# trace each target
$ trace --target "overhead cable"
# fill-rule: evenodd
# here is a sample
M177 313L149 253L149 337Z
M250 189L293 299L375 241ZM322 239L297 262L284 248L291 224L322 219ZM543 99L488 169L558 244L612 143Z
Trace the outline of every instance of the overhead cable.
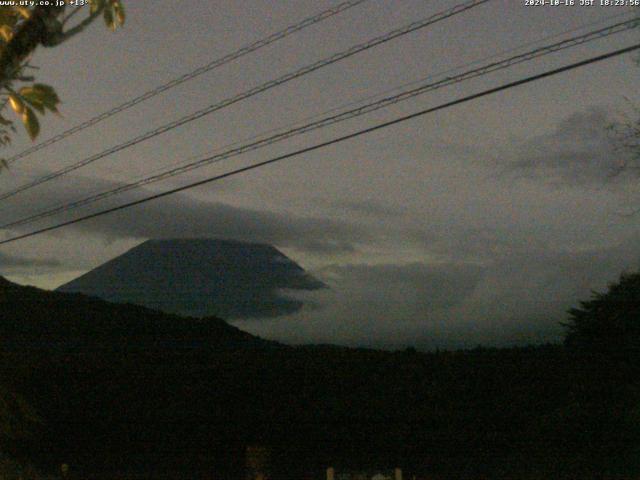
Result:
M538 74L530 76L448 102L388 121L345 135L266 160L194 182L189 184L133 201L40 229L6 239L0 241L0 245L9 243L28 238L122 210L214 182L284 160L295 157L358 137L441 110L472 101L499 92L546 78L578 68L628 53L640 49L640 43L630 46Z
M108 156L155 137L229 106L322 68L407 34L426 27L486 3L491 0L470 0L424 19L411 23L348 49L284 75L268 82L204 108L186 116L140 135L126 142L116 145L96 154L36 179L28 183L0 195L0 200L6 199L37 186L84 167Z
M147 185L214 163L271 145L280 141L370 113L428 92L462 82L560 51L626 31L636 26L637 20L633 19L541 47L455 75L446 77L437 81L423 84L388 97L333 115L328 116L301 126L294 127L276 134L182 165L148 177L71 202L50 209L27 217L0 225L0 230L20 226L83 206Z
M305 19L298 23L289 26L268 36L236 50L154 88L143 93L123 103L66 130L48 139L22 151L10 157L5 160L7 165L56 143L72 135L95 125L115 115L131 108L162 93L179 85L267 46L304 29L341 13L369 0L350 0Z

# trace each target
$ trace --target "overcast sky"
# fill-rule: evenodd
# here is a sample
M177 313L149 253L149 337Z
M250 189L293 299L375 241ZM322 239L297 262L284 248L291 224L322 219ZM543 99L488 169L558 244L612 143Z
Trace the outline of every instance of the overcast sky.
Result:
M637 87L640 70L630 54L449 109L219 182L51 233L0 247L0 273L15 281L52 289L149 238L224 237L271 243L333 287L309 295L309 306L292 316L266 321L242 321L240 327L264 336L294 343L325 342L395 348L409 344L424 348L515 344L560 340L566 310L616 279L622 271L639 268L640 214L627 215L640 205L639 181L632 175L609 175L627 153L616 148L606 127L640 103ZM619 7L529 7L519 0L494 0L468 12L350 58L208 116L5 201L0 207L3 222L133 180L181 161L476 60L573 29L559 39L613 23L632 10ZM43 119L43 140L149 89L339 2L335 1L202 1L128 0L126 28L113 34L99 24L56 50L39 50L34 59L39 80L54 85L63 99L62 116ZM0 191L5 191L189 113L370 38L455 5L458 1L372 0L176 88L18 162L0 176ZM637 29L422 96L376 113L211 166L151 187L158 191L264 159L531 74L632 44L640 39ZM150 193L131 192L73 213L86 213ZM1 233L6 237L69 218L69 214ZM30 145L21 132L7 157Z

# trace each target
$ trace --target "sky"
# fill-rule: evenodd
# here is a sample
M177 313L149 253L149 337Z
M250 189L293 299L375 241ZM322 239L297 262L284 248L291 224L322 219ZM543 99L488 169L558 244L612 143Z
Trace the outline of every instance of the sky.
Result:
M150 238L217 237L271 243L332 288L303 295L307 306L293 315L267 320L245 320L234 323L249 332L290 343L326 343L394 348L410 345L425 349L555 342L561 340L567 310L617 279L622 272L639 268L640 183L632 168L613 177L617 165L634 158L616 142L607 126L637 115L638 55L629 54L460 105L247 173L29 239L0 246L0 274L20 283L53 289ZM154 173L169 166L340 107L508 50L525 51L540 39L570 31L537 46L620 21L633 8L590 6L528 6L521 0L493 0L467 12L349 58L101 160L92 165L3 201L0 210L3 223ZM127 1L126 27L113 33L99 23L56 49L40 49L33 58L38 80L55 86L63 102L60 116L45 117L40 141L223 55L334 5L337 1ZM386 32L456 5L457 1L372 0L184 84L19 161L0 175L0 192L8 190L192 112ZM430 93L360 118L323 129L50 219L0 233L5 238L246 165L530 75L639 42L640 31L634 30ZM21 132L4 154L9 157L31 145Z

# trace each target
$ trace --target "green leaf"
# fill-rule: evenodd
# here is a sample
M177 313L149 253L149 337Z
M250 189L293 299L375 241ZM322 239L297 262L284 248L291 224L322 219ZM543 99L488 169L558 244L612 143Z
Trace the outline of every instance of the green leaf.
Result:
M11 28L15 27L18 21L18 14L14 11L12 6L0 6L0 25L7 25Z
M118 25L123 26L125 22L125 16L124 7L121 1L115 1L112 5L113 11L118 24Z
M31 16L32 11L28 8L23 6L15 6L14 9L19 15L28 20Z
M49 97L56 100L56 102L59 102L59 98L53 87L50 86L46 84L37 83L32 86L35 91L41 92L44 96Z
M18 95L10 94L9 97L9 102L11 107L17 115L18 114L23 114L25 107L24 103L20 97Z
M56 113L58 112L57 105L61 102L57 94L53 88L44 84L34 84L33 86L23 87L19 92L22 98L36 109L42 113L47 109Z
M33 87L23 87L19 92L23 100L33 107L38 111L43 114L45 113L44 105L43 103L41 94L39 92L35 91Z
M113 11L111 7L107 6L104 10L103 15L106 26L112 30L116 30L116 23L113 15Z
M36 115L34 111L30 107L26 107L22 116L22 120L26 130L30 137L33 142L39 133L40 129L40 125Z
M90 12L93 13L104 7L105 0L90 0Z
M45 114L45 110L44 106L41 102L35 101L31 101L25 97L25 101L41 114Z
M13 36L13 29L11 26L6 24L2 24L0 27L0 36L5 42L9 42Z

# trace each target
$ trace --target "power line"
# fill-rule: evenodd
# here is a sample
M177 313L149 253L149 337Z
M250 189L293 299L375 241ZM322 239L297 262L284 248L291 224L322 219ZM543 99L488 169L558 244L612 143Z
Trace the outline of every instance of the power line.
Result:
M277 142L343 121L361 116L434 90L475 78L553 53L580 45L634 28L637 24L637 19L632 19L551 44L470 70L453 76L449 76L435 82L425 84L376 101L287 130L229 150L152 175L116 188L104 191L24 218L0 225L0 230L23 225L105 199L118 194L172 177L204 166L259 149Z
M150 131L68 166L39 178L15 189L0 195L0 200L4 200L22 192L71 172L81 168L103 158L157 136L253 96L290 81L374 47L446 19L486 3L491 0L470 0L466 2L421 20L414 22L362 43L289 73L239 94L231 97Z
M433 107L425 109L345 135L260 162L201 180L179 187L97 212L24 234L0 241L0 245L6 244L72 225L164 197L255 169L342 142L419 117L493 94L502 91L539 80L640 49L640 43L632 46L624 48L551 70L515 81Z
M8 165L20 159L56 143L68 137L132 107L181 84L191 80L201 75L247 55L308 27L323 21L361 4L369 0L350 0L305 19L298 23L289 26L264 38L242 47L235 51L214 60L207 64L173 79L96 116L89 119L61 133L12 156L5 160Z
M462 69L477 65L523 49L529 47L594 26L599 25L611 20L632 15L638 20L637 16L629 12L625 12L603 17L598 20L565 30L491 54L470 62L457 65L446 70L424 76L420 79L405 83L365 97L360 98L303 118L297 121L288 123L287 125L269 129L255 134L196 155L191 156L185 160L171 162L171 164L151 169L147 174L154 174L165 170L170 167L175 167L188 164L204 156L225 151L242 143L257 139L265 135L291 128L309 121L323 117L331 113L335 112L389 95L412 86L418 85L429 80L458 72ZM143 180L145 176L140 176L138 180Z

